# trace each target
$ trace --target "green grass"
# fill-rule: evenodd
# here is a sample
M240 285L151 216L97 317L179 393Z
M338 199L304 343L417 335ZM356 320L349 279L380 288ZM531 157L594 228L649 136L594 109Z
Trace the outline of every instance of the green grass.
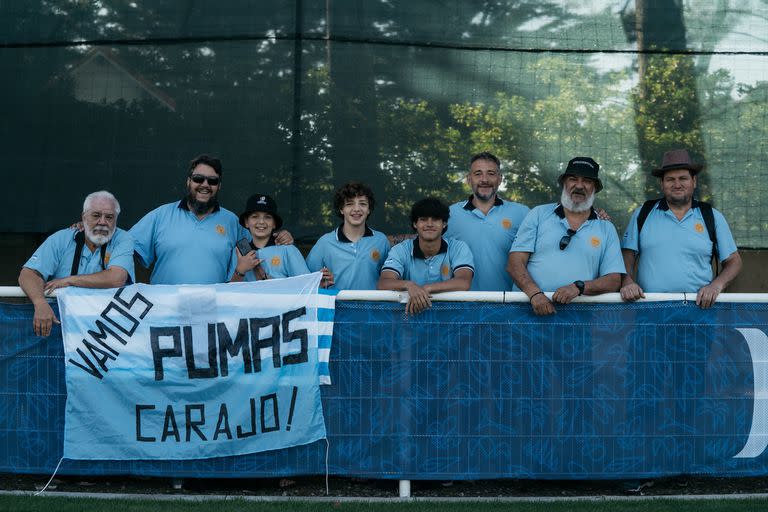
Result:
M259 502L234 499L230 501L215 500L198 502L133 500L125 499L115 500L84 498L75 498L0 496L0 511L27 512L198 512L206 511L227 512L253 511L266 512L353 512L357 511L374 512L499 512L503 511L538 512L594 511L601 512L617 512L621 511L642 512L670 511L679 512L744 512L768 510L768 499L687 501L673 500L629 501L557 502L489 503L401 502L379 503L329 502Z

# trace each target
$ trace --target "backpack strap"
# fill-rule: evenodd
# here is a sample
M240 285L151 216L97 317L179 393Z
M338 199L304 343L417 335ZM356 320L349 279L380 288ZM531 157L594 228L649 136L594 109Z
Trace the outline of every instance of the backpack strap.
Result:
M85 236L84 232L80 231L75 236L76 245L70 275L74 276L78 275L80 261L85 243ZM106 269L105 263L106 249L107 244L100 245L100 262L102 271Z
M639 248L639 235L646 220L651 211L659 201L659 199L652 199L644 202L643 206L642 206L638 215L637 221L638 237L638 250Z
M693 205L699 208L711 242L712 242L712 251L711 258L714 263L716 270L715 275L719 274L719 254L713 210L712 206L708 203L699 201L695 201Z

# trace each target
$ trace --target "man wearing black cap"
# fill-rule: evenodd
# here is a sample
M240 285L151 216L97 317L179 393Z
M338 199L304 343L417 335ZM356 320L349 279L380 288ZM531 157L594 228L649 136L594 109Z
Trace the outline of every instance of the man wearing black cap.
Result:
M693 199L698 174L703 168L702 164L694 163L686 150L679 149L664 153L661 167L652 171L653 176L659 177L664 198L649 201L634 212L623 238L622 250L627 272L622 280L621 295L624 300L631 301L644 297L644 292L684 292L697 294L696 303L704 309L714 304L718 295L739 273L742 263L728 225L721 213L707 204ZM712 258L722 262L722 272L713 279Z
M558 183L562 188L560 203L542 205L535 208L523 220L509 254L507 270L518 287L529 296L534 313L540 315L556 313L553 303L567 304L580 295L595 295L618 291L624 269L617 235L612 222L599 219L593 207L594 197L604 187L598 177L599 165L590 157L577 157L569 161L566 171L558 177ZM544 293L553 292L551 301Z

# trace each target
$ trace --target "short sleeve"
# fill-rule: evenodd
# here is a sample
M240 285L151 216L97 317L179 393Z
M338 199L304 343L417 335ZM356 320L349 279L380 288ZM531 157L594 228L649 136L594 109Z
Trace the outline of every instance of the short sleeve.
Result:
M120 236L117 242L112 248L109 261L106 265L108 269L114 266L122 268L127 271L131 283L135 283L134 254L134 242L132 236L127 232L121 231L115 234Z
M406 242L402 242L391 249L382 267L381 272L388 271L394 272L401 278L404 274L408 259L407 254L408 250L406 246Z
M598 274L600 276L615 273L625 274L626 270L622 256L617 233L612 223L608 221L598 221L605 224L605 241L606 239L605 249L601 258Z
M74 236L74 231L70 230L63 230L55 233L47 238L23 266L30 269L37 271L42 277L46 281L55 274L60 262L66 251L66 240L67 235Z
M630 250L638 253L638 234L637 221L641 208L636 208L624 233L620 248Z
M129 231L134 243L134 250L139 257L143 265L147 268L152 265L155 259L154 242L155 227L158 209L156 209L148 213L137 222Z
M464 242L460 240L453 240L450 247L451 253L450 257L453 275L458 270L464 268L470 269L474 273L474 259L468 245Z
M523 220L518 230L509 252L524 252L533 253L535 250L535 245L537 236L539 220L539 207L528 212Z
M716 238L717 240L719 257L721 262L725 260L737 251L737 247L727 222L722 214L718 211L713 209L713 213L715 221Z
M324 237L321 237L315 244L308 255L306 260L306 264L309 270L313 272L320 271L325 265L323 264L324 260L324 250L325 246Z

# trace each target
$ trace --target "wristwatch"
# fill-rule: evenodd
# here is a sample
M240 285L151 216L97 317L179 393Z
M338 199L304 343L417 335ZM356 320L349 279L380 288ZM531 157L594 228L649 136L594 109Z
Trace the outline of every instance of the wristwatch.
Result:
M240 272L236 269L235 268L234 273L237 275L241 277L245 277L245 274Z
M584 282L580 280L576 280L573 284L577 287L579 293L578 294L579 296L583 295L585 287L585 286Z

